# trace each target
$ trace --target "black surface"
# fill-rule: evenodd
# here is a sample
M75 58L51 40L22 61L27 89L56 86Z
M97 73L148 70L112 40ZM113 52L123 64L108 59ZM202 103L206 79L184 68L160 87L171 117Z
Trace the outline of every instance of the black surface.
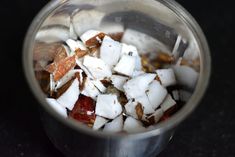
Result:
M178 0L196 19L204 31L208 39L211 48L213 64L213 69L210 86L201 104L194 113L180 126L171 142L165 151L161 153L160 157L235 157L235 104L233 100L235 87L234 82L233 68L234 64L234 38L235 32L233 7L232 2L227 1L183 0ZM24 35L32 19L47 1L45 0L24 0L11 1L3 0L0 5L1 27L1 32L0 36L1 44L1 72L1 87L3 88L0 92L1 97L0 102L0 156L3 157L63 157L53 146L48 139L43 131L37 111L37 103L30 92L25 81L21 65L21 52Z

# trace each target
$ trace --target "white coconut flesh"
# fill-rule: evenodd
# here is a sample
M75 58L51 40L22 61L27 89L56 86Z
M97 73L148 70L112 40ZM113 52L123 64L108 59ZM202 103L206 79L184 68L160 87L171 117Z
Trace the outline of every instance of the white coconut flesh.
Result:
M100 50L100 58L107 64L111 67L112 67L118 63L121 53L121 43L120 43L116 41L115 41L109 37L107 36L105 36L102 43Z
M69 109L70 110L72 110L75 104L78 99L80 92L79 87L79 83L78 79L75 79L72 84L63 95L58 98L57 101L63 106Z
M106 123L104 128L103 131L108 132L121 132L123 129L123 115L121 115L119 116L109 123Z
M102 94L98 95L96 106L96 115L104 117L110 119L114 119L119 115L120 115L122 111L122 107L119 102L116 95L108 94Z
M122 39L123 43L114 40L107 35L110 33L112 34L116 32L108 28L102 28L107 31L93 30L75 27L75 25L79 25L79 21L82 23L88 23L84 20L85 14L81 10L82 15L77 14L73 16L73 23L75 20L74 31L79 34L82 41L60 35L57 39L45 37L46 33L39 35L40 39L46 38L48 42L60 40L63 38L67 45L66 49L68 56L72 56L77 49L85 50L89 52L83 57L75 59L79 69L76 67L70 70L58 81L54 82L52 73L51 75L50 90L55 92L73 78L74 80L69 88L56 100L51 98L46 98L49 105L61 115L67 118L67 113L66 108L72 111L78 99L80 94L84 95L93 99L95 103L95 110L96 118L92 127L95 130L101 130L114 133L123 131L130 133L140 132L146 130L142 122L147 120L153 117L156 124L160 120L164 113L176 105L176 101L180 100L184 102L188 101L193 94L185 90L179 89L172 91L172 97L165 88L178 84L183 85L193 90L196 85L199 74L192 68L178 64L174 65L168 65L168 69L158 69L153 73L143 72L147 69L142 68L141 55L150 52L158 52L158 50L164 50L168 51L167 47L162 46L160 42L145 34L129 29L126 30ZM103 32L107 34L103 39L97 39L101 46L96 49L90 49L94 47L87 47L86 42ZM125 105L120 101L122 97L116 97L122 93L127 99ZM57 30L49 34L49 36L56 36L59 31ZM123 28L117 26L116 33L123 31ZM76 73L79 73L81 79L74 78ZM92 10L89 16L95 17ZM114 94L110 94L114 90Z

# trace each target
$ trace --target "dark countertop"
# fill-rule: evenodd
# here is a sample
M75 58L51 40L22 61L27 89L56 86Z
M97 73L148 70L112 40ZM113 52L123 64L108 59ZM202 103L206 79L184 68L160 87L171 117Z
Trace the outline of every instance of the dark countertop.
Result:
M234 82L235 79L233 74L234 70L230 69L234 66L233 56L234 50L234 36L235 32L233 6L229 1L224 2L218 1L208 2L210 1L198 0L191 1L185 0L178 0L196 19L206 34L211 50L213 65L213 69L210 86L205 96L200 105L196 110L178 129L173 139L165 151L161 153L160 157L235 157L235 104L233 100L235 87ZM21 53L23 38L28 27L32 19L40 9L46 4L46 0L37 1L33 0L25 0L11 1L3 0L1 3L0 15L3 20L1 27L1 57L1 87L4 87L0 92L1 97L0 102L0 157L62 157L62 155L56 150L47 137L44 132L38 115L37 106L37 102L33 97L25 81L21 64Z

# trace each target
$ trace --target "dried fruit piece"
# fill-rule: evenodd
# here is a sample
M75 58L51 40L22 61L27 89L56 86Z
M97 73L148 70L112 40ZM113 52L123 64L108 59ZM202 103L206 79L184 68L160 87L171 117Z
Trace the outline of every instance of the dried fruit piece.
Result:
M146 55L142 55L141 60L142 66L142 70L145 72L149 73L153 73L154 72L156 68L152 65L150 60L149 59Z
M75 52L75 54L77 58L81 58L88 54L88 51L86 50L76 49Z
M92 98L82 95L80 95L79 98L76 103L73 109L69 115L69 117L71 117L76 120L89 126L90 124L92 127L95 121L96 116L95 115L95 111L94 100L93 102Z
M170 64L172 64L174 61L174 57L170 55L167 53L159 53L156 60L161 63Z
M143 110L142 106L139 102L135 108L136 112L136 113L138 117L139 120L141 120L143 116L144 113Z

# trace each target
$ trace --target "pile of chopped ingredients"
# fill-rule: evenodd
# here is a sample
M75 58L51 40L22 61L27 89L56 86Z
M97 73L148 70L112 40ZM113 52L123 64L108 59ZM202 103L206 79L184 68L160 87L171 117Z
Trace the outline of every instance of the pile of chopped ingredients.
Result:
M148 54L142 52L134 45L124 43L124 38L128 38L128 34L133 33L127 30L126 32L109 34L94 30L89 30L82 34L79 40L69 39L62 43L37 43L34 52L34 64L36 77L40 84L42 89L47 96L46 100L51 107L61 115L67 118L72 118L82 123L95 130L101 130L109 132L125 132L130 133L142 131L151 126L167 119L181 108L192 94L186 89L193 89L197 83L198 73L191 65L198 65L195 63L191 63L181 58L176 60L173 56L168 53L157 53L155 59ZM47 61L43 60L46 53Z

